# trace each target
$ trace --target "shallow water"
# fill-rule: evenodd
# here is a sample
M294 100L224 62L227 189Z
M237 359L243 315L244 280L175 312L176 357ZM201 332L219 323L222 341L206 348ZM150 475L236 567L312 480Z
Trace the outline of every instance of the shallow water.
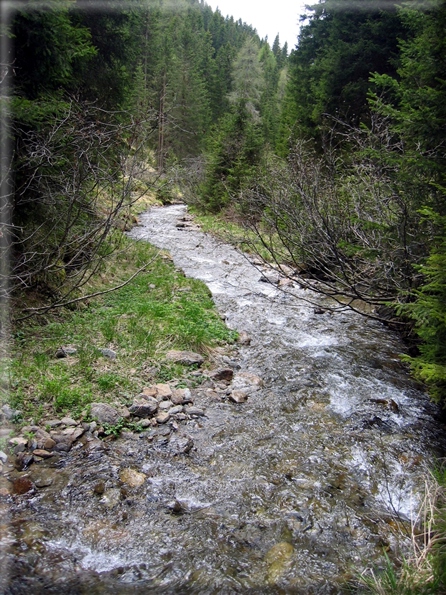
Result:
M425 467L440 447L438 437L444 430L436 419L436 410L408 377L397 356L402 347L395 336L383 326L351 312L316 314L313 300L324 306L324 300L296 287L286 292L260 280L262 272L234 249L193 229L175 227L186 207L177 205L153 209L141 217L141 224L130 235L170 251L178 268L208 284L217 306L231 328L249 333L252 344L240 348L232 365L262 377L265 385L241 405L215 399L202 391L195 404L206 408L206 417L189 421L183 429L194 439L195 448L187 455L172 456L166 447L166 439L131 436L106 444L93 441L74 448L67 457L45 465L47 473L53 473L53 484L31 496L16 500L11 512L9 574L5 593L195 593L345 593L350 579L366 568L383 563L383 548L392 556L408 545L396 528L398 524L409 528L422 492ZM148 479L138 488L124 487L119 479L120 470L129 467L144 473ZM92 490L100 478L107 488L100 498ZM176 500L182 507L178 514L171 513L171 502Z

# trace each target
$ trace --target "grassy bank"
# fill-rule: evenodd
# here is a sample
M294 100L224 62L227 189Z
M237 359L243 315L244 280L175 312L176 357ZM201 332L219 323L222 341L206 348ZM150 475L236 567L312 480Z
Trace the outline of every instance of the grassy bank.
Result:
M359 592L377 595L444 595L446 591L446 465L443 464L433 471L431 476L426 479L426 485L424 497L417 518L413 523L412 530L412 553L396 565L387 558L385 569L377 572L369 570L360 577L362 588Z
M148 267L122 288L80 303L72 310L64 309L51 312L16 325L13 338L10 369L10 406L22 412L17 422L31 423L44 422L46 418L69 414L76 418L87 412L89 403L96 401L126 404L149 382L159 382L175 379L184 383L185 368L176 364L167 363L163 357L168 349L189 349L204 352L217 345L235 341L236 333L227 329L216 311L208 289L202 282L187 278L175 268L169 257L146 243L125 239L121 250L115 254L95 280L85 291L96 293L120 284L146 263ZM56 358L57 350L65 346L76 349L75 353L65 358ZM103 353L103 349L112 350L117 356L113 359Z

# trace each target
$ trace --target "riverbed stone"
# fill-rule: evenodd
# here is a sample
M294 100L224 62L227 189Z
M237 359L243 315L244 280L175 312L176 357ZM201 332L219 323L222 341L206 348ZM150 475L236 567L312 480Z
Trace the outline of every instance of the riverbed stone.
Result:
M43 448L46 450L51 450L55 447L56 443L50 436L45 442L44 441Z
M118 488L110 488L104 492L100 501L106 508L114 508L120 502L121 498L121 490Z
M170 414L166 411L160 411L156 417L157 418L155 418L158 424L165 424L170 418Z
M170 400L164 400L166 401L161 401L159 404L159 409L165 411L167 411L173 407L173 402Z
M157 384L156 387L156 396L158 400L170 399L172 395L172 390L169 384Z
M192 395L190 389L185 388L187 389L174 389L170 398L172 402L174 405L178 405L190 402L192 401Z
M182 503L177 500L174 500L167 503L166 502L166 507L174 514L182 514L186 512L186 507Z
M25 447L26 447L28 443L28 439L22 436L17 436L12 438L8 440L9 445L13 447L21 445Z
M59 440L61 441L57 442L55 448L54 446L54 451L59 452L69 452L71 448L72 442L68 439L63 440L65 441Z
M78 422L73 419L69 417L65 417L61 419L61 423L64 425L69 426L77 426L78 424Z
M153 386L149 387L144 387L141 392L141 396L148 397L156 397L158 392L156 386Z
M188 415L197 416L203 416L205 415L205 411L204 410L200 408L195 406L191 406L184 410Z
M181 405L175 405L168 410L168 413L171 415L175 415L183 412L183 406Z
M32 441L35 443L35 447L39 449L44 449L47 441L51 440L51 435L45 430L41 428L36 428L38 429L34 432L34 436Z
M100 423L107 423L113 425L117 423L121 416L117 408L105 403L92 403L90 407L90 411L91 417L95 418Z
M34 458L32 454L27 452L19 452L15 458L14 462L14 466L17 470L21 471L27 469L34 462Z
M204 363L204 357L197 353L189 351L184 351L170 350L166 355L166 359L175 363L181 364L187 366L197 365L199 366Z
M238 390L244 390L248 394L249 394L258 390L263 386L263 381L260 377L255 374L248 372L240 372L235 375L232 383L233 389Z
M53 453L48 451L44 449L36 449L33 451L33 455L39 457L43 459L45 459L49 458L53 456Z
M40 489L47 487L48 487L53 484L53 479L50 475L46 474L40 474L37 476L33 477L33 481L35 486Z
M229 399L234 402L239 404L242 403L246 402L248 398L248 393L244 391L240 390L233 390L229 395Z
M129 410L132 415L142 418L146 418L152 416L157 412L158 408L158 402L156 398L150 397L140 398L135 399Z
M246 331L240 331L238 337L237 342L242 345L250 345L252 339L251 338Z
M265 557L265 561L268 566L267 582L270 584L275 584L283 574L289 565L294 552L294 548L291 543L285 542L281 542L274 545L268 552Z

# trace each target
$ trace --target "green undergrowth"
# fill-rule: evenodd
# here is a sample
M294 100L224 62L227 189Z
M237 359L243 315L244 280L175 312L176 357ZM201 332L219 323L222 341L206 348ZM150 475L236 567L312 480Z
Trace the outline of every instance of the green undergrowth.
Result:
M148 267L125 286L112 292L87 300L72 310L64 309L31 319L15 328L10 369L10 405L21 411L23 423L39 422L49 417L64 414L78 417L88 411L89 402L100 401L127 404L148 383L173 381L180 387L199 381L199 377L192 375L193 369L167 362L163 357L169 349L192 350L205 353L216 346L234 342L237 334L226 327L216 311L208 288L200 281L187 278L175 268L169 257L147 243L126 240L126 249L119 252L88 289L89 293L104 291L121 283L147 262ZM54 356L61 346L73 346L77 351L74 355L60 359ZM112 349L118 356L113 360L104 356L100 349Z

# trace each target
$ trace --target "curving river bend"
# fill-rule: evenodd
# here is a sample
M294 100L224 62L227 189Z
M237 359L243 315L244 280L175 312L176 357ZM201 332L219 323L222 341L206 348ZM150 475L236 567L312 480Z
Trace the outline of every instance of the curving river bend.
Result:
M260 280L263 274L236 250L192 228L176 226L186 207L177 205L149 210L130 235L170 251L177 266L208 284L219 310L231 328L249 333L252 343L239 349L234 366L261 377L265 384L242 404L217 400L203 391L199 405L205 405L206 417L187 422L186 429L196 446L189 454L175 457L141 438L129 436L107 445L73 449L64 468L55 469L53 485L14 512L15 523L26 522L21 539L28 544L15 554L7 593L229 593L347 593L347 581L366 568L382 565L384 548L391 556L408 546L397 527L409 527L423 488L423 476L443 429L435 418L436 410L415 386L398 360L401 344L385 327L351 312L318 314L305 291L293 287L292 294ZM92 495L93 486L100 476L113 493L119 486L119 471L124 465L147 475L144 485L109 503ZM181 505L175 515L168 503L174 501Z

